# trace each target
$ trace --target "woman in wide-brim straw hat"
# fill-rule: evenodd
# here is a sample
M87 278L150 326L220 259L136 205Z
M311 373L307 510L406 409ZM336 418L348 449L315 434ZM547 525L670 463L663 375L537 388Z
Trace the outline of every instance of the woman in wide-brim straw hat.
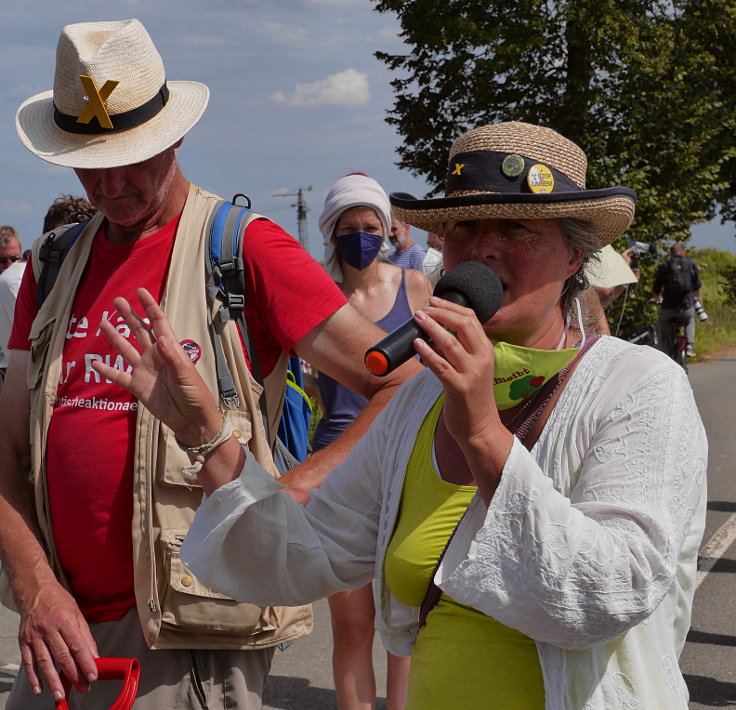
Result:
M465 260L483 263L495 270L504 290L499 310L484 324L470 310L436 298L414 317L433 342L414 341L428 369L403 386L346 461L332 472L305 509L295 504L249 456L242 468L233 444L199 474L209 498L199 510L181 555L193 570L222 592L259 603L300 603L375 579L377 624L389 651L412 655L407 709L606 709L626 706L666 710L687 708L687 692L677 661L688 627L697 552L704 525L706 441L686 375L664 354L612 338L586 336L574 294L584 286L583 270L590 253L622 233L634 214L634 194L625 188L585 189L585 154L551 129L516 123L481 126L458 139L449 155L447 196L431 200L392 195L398 218L444 235L443 256L448 271ZM194 369L178 352L168 363L182 381L196 383ZM143 362L153 361L159 345L145 337ZM143 387L152 374L139 366L133 373ZM201 387L202 418L209 417L208 393Z

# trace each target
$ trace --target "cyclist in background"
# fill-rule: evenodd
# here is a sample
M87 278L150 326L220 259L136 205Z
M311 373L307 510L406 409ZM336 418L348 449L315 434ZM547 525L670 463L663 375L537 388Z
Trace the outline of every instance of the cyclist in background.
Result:
M665 351L672 355L669 351L676 335L678 324L681 320L687 319L686 333L687 339L687 357L695 357L694 344L695 331L694 310L695 302L699 297L699 291L702 286L697 265L693 260L687 257L685 247L680 241L670 247L669 258L658 267L653 289L652 301L661 304L659 319L662 341Z

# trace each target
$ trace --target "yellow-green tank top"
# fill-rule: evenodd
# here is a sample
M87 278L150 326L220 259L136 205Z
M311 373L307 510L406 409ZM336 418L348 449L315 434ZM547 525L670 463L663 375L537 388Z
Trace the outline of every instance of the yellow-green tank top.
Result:
M413 646L406 710L544 710L543 680L536 645L532 639L484 614L458 603L443 593L438 603L430 613ZM475 487L451 484L440 477L433 459L433 438L444 399L441 395L422 424L408 464L396 526L385 559L385 576L389 589L396 598L407 605L420 606L443 548L475 492Z

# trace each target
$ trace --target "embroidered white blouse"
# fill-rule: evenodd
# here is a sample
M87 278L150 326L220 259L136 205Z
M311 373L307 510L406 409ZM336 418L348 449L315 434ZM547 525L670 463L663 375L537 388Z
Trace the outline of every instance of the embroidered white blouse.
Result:
M605 336L595 344L574 371L531 454L516 440L503 471L501 482L488 509L477 494L434 579L449 596L527 634L536 641L545 684L546 710L687 710L688 693L677 663L689 626L698 552L705 521L707 443L686 374L662 353ZM236 598L264 605L296 605L375 580L376 624L389 651L408 655L417 632L417 608L404 606L390 594L385 584L382 563L394 524L406 466L419 425L442 389L431 372L425 371L403 386L345 462L333 471L305 509L296 504L250 455L239 478L214 492L200 507L182 549L182 559L204 582Z

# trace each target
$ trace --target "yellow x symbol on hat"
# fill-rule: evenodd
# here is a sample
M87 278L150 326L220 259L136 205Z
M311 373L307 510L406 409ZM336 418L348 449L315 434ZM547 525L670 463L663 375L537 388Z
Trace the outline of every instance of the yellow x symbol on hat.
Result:
M456 175L461 175L461 171L462 169L465 165L463 164L455 163L455 170L453 170L451 174Z
M99 91L93 78L85 75L80 75L80 79L88 98L88 104L84 110L77 119L77 123L88 124L91 120L96 116L101 127L112 129L113 125L104 103L115 88L119 82L112 80L108 80Z

